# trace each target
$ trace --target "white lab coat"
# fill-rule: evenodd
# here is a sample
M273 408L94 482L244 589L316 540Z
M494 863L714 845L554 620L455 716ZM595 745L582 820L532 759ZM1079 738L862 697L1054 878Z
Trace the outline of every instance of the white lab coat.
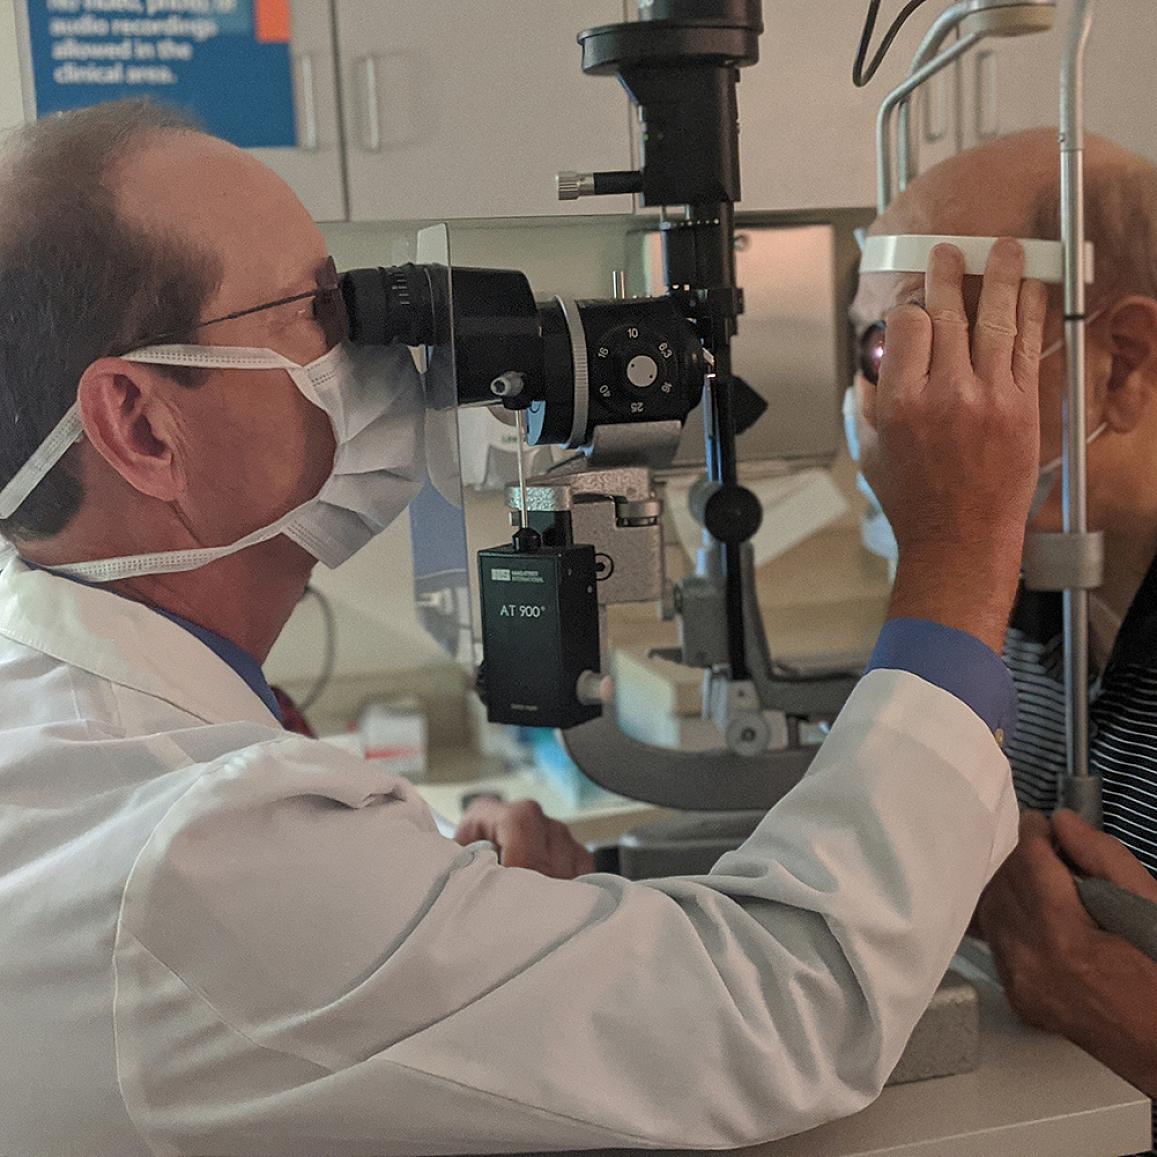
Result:
M806 780L709 876L639 884L604 875L566 882L499 866L488 847L461 848L441 835L409 783L323 744L284 733L245 683L189 633L143 606L11 562L0 575L0 1152L4 1157L420 1154L616 1147L729 1147L796 1132L859 1108L875 1097L950 959L983 885L1015 842L1016 814L1007 763L982 722L955 698L909 674L876 671L858 686Z

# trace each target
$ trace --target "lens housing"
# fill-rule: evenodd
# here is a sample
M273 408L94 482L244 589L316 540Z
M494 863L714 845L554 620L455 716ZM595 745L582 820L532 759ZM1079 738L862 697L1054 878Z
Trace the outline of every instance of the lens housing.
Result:
M701 399L706 365L699 333L687 316L687 303L672 296L624 301L536 301L526 277L518 271L480 269L408 264L396 267L353 270L340 278L352 341L363 344L402 343L433 348L446 356L438 360L451 367L458 405L498 404L491 383L506 374L521 374L523 389L503 403L527 409L527 431L531 444L589 445L597 426L637 422L684 421Z
M706 364L699 336L674 299L666 297L625 301L565 301L557 298L540 306L541 329L547 351L544 394L528 410L528 438L532 444L554 443L575 447L588 445L597 427L635 422L684 421L701 399Z
M437 274L438 266L407 264L397 266L356 269L341 275L340 284L348 315L350 341L362 344L388 344L399 342L412 346L434 345L448 338L448 320L444 306L446 293L445 277Z

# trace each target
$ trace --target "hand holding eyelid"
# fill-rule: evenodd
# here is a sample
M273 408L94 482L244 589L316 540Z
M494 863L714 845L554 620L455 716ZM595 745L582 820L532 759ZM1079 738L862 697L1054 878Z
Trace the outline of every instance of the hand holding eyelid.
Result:
M899 548L899 570L890 613L928 618L968 631L998 651L1015 593L1025 523L1039 459L1037 365L1025 352L1039 347L1046 296L1040 282L1023 280L1022 249L1013 243L996 247L990 256L982 293L985 326L979 326L971 342L964 300L965 260L952 246L938 246L931 252L926 285L927 310L903 304L887 317L888 339L874 396L874 414L878 436L865 459L865 474L893 527Z

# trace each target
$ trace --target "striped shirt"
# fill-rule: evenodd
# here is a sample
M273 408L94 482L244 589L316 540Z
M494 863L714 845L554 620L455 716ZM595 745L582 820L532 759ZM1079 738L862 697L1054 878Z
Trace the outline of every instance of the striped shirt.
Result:
M1103 672L1092 671L1090 694L1090 770L1102 778L1104 830L1119 839L1157 878L1157 565L1155 561L1129 609ZM1058 783L1066 768L1062 595L1022 592L1008 633L1004 657L1017 687L1018 727L1006 747L1019 800L1026 807L1050 812L1058 805ZM1157 1106L1154 1110L1155 1154L1157 1150Z

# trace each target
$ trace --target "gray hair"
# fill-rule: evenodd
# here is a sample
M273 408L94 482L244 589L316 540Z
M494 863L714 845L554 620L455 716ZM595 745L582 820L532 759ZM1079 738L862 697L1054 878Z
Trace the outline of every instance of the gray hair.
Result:
M1093 243L1095 252L1094 280L1088 291L1090 308L1106 306L1123 297L1135 294L1157 299L1157 169L1141 157L1123 152L1117 157L1086 162L1084 181L1086 216L1086 238ZM1055 181L1044 189L1035 204L1030 236L1055 239L1061 236L1060 190Z
M108 103L47 118L18 129L8 139L0 159L0 488L8 482L75 402L78 382L87 366L101 357L126 352L157 334L174 335L171 340L190 340L203 308L221 278L219 263L175 235L159 235L119 214L113 175L115 166L158 135L198 131L194 121L177 109L137 100ZM64 529L80 509L84 494L71 450L8 520L0 521L0 534L15 540L51 537ZM197 379L178 369L171 375L183 385L196 385Z

